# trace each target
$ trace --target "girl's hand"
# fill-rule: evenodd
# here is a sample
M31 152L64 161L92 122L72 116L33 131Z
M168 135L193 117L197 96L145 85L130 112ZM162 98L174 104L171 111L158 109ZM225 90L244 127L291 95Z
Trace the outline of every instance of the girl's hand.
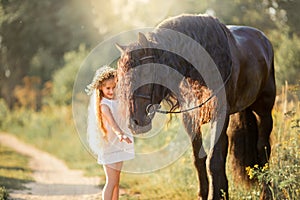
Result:
M132 143L131 139L124 134L119 134L118 137L120 141L121 142L126 141L124 142L131 143Z
M105 119L106 119L112 128L112 130L116 133L118 138L121 142L124 141L128 143L132 143L132 140L125 135L118 125L114 119L109 107L107 105L103 104L101 105L102 115Z

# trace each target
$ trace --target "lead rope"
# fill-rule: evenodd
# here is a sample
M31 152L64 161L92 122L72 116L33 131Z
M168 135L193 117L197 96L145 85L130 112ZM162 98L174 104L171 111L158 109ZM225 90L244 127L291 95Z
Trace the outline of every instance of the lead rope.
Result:
M202 107L205 104L220 92L221 89L224 88L228 81L231 76L232 72L232 66L230 72L230 73L227 78L224 82L224 84L219 88L209 97L203 102L201 104L194 107L183 110L177 111L172 111L160 110L161 106L159 104L158 106L155 110L154 105L155 104L150 104L146 107L146 111L148 116L154 114L156 112L164 114L177 114L191 111L192 110Z

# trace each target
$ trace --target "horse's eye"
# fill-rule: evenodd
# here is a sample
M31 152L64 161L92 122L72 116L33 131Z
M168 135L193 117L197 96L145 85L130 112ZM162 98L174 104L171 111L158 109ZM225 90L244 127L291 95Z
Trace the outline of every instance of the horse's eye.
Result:
M130 65L131 67L136 66L136 62L137 64L136 60L131 60Z

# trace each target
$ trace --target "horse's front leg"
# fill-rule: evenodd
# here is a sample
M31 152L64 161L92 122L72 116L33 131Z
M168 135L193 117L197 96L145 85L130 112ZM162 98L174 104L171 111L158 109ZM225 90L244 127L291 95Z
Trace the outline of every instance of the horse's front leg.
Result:
M195 125L195 121L189 114L185 114L183 115L183 119L185 126L186 130L190 137L192 143L194 159L194 164L197 171L199 187L198 195L199 199L204 200L206 200L208 196L208 181L206 169L206 159L207 157L203 147L202 142L201 127L196 124Z
M202 138L201 133L196 133L192 141L193 149L194 160L194 164L197 170L199 185L199 194L198 192L199 199L201 199L206 200L208 196L208 181L206 169L206 159L207 157L204 151L202 143Z
M228 148L228 138L226 132L228 125L229 120L229 116L227 114L225 121L219 120L212 122L212 126L211 141L210 151L207 160L207 170L209 182L209 190L208 199L214 199L212 200L223 199L228 199L228 181L226 175L226 160Z

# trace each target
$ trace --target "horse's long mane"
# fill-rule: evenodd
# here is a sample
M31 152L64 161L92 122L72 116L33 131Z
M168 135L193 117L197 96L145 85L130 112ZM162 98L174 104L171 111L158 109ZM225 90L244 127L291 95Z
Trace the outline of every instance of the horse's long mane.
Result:
M184 47L188 44L183 43L187 41L176 41L176 43L166 43L161 40L168 41L168 35L161 31L163 29L170 29L184 34L190 37L199 43L209 54L214 61L220 72L224 81L230 73L230 69L232 64L230 49L228 42L228 38L232 38L232 35L228 28L217 19L211 16L201 15L184 14L179 16L170 18L165 20L158 25L155 31L149 33L149 39L159 44L163 43L170 45L168 48L170 49L175 48L171 46L177 45L181 48L185 48L193 54L193 49L190 49L190 46ZM193 74L195 74L195 68L191 65L187 66L185 65L186 76L193 78ZM178 71L182 71L181 67L180 65L176 65Z
M228 40L232 35L228 28L216 18L205 15L196 15L184 14L179 16L167 19L158 25L155 31L148 34L150 40L157 44L164 44L169 46L164 48L170 49L177 48L173 46L179 45L179 48L183 48L192 53L194 45L185 44L186 40L180 41L181 38L174 43L164 42L169 40L170 35L166 34L162 29L170 29L184 34L196 41L205 49L214 61L224 81L230 74L230 72L232 63L230 50ZM206 85L202 77L192 64L188 64L176 55L169 53L160 59L164 63L182 73L188 79L187 82L192 87L187 87L193 90L191 91L183 91L187 88L182 88L183 92L189 94L193 93L195 95L186 100L191 103L194 97L199 98L195 101L194 99L194 106L198 105L213 93L205 87ZM199 111L199 119L201 124L205 123L211 119L215 105L214 99L202 107ZM176 98L172 93L168 93L166 100L172 105L173 110L179 106L178 101L172 104ZM189 95L184 97L189 98Z
M214 61L224 81L230 74L230 72L232 63L228 40L232 35L225 25L223 24L217 19L213 17L205 15L196 15L184 14L179 16L166 19L157 26L154 31L147 34L147 38L151 45L148 49L152 50L152 53L159 57L159 63L171 67L189 79L188 82L196 91L188 91L195 94L200 99L204 99L209 97L212 91L201 92L202 95L198 95L201 88L206 85L201 75L194 66L178 55L171 52L160 50L163 49L173 49L177 47L180 48L184 48L192 54L197 49L191 49L191 45L185 43L187 41L176 40L176 43L167 41L172 41L171 36L163 30L168 29L178 32L183 33L199 43L208 53ZM138 59L143 57L146 52L141 49L143 45L136 42L127 46L124 56L122 56L118 63L119 67L121 66L121 74L126 73L130 67L134 67L140 64ZM171 106L171 111L179 107L178 98L167 89L164 92L165 99ZM212 105L207 105L206 112L211 109ZM126 86L130 85L130 81L126 80ZM123 90L123 94L127 97L128 93ZM206 118L202 121L208 121ZM154 48L159 46L159 49Z

